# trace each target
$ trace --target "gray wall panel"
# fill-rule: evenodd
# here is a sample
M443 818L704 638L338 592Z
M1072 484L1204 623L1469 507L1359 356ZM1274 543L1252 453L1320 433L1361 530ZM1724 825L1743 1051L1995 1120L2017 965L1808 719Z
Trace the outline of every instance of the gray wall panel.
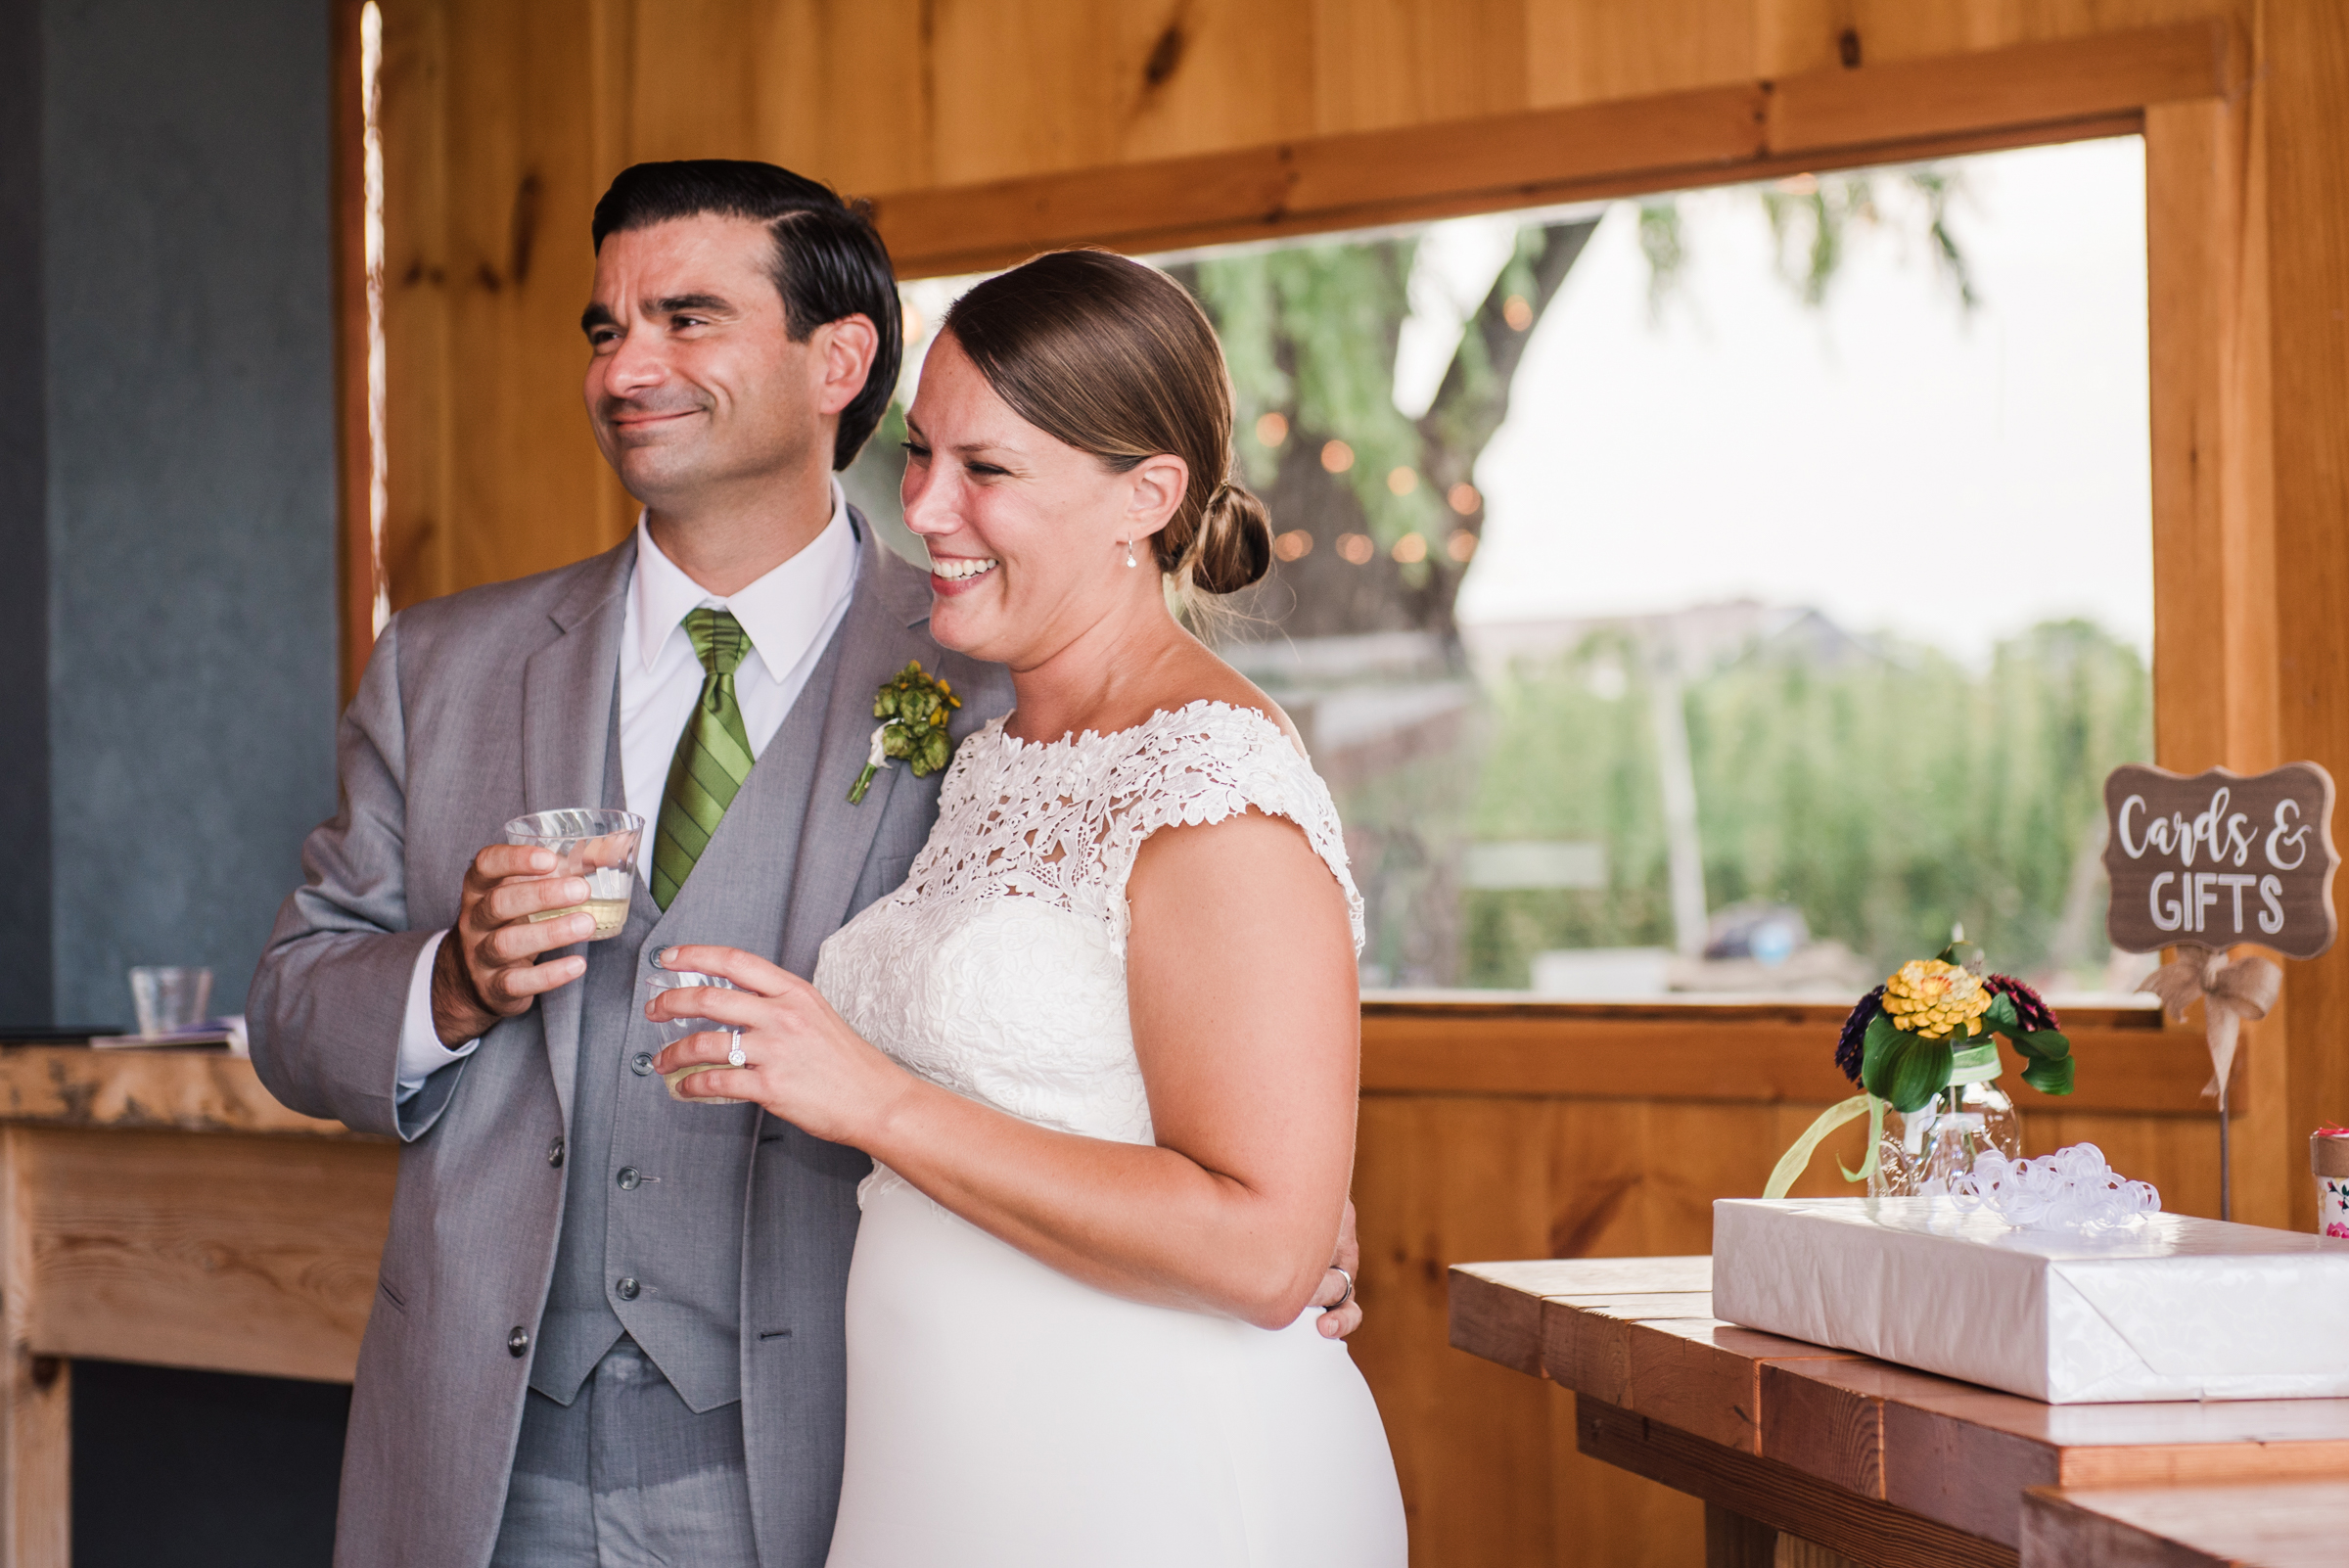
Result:
M0 879L0 1024L37 1024L52 1021L52 899L49 779L47 476L42 336L22 330L10 335L9 374L0 377L0 841L8 869ZM42 320L40 116L40 0L0 0L0 297L18 323Z
M332 748L336 680L328 8L317 0L47 0L43 144L48 383L49 689L54 869L55 1012L68 1020L127 1023L126 965L201 961L216 969L215 1007L237 1009L277 903L297 880L299 838L335 806Z

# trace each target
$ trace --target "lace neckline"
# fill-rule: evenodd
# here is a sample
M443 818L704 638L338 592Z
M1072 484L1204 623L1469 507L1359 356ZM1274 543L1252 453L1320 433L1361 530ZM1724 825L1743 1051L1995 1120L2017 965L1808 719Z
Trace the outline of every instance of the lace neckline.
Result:
M1244 721L1250 719L1275 732L1281 743L1295 752L1297 748L1279 724L1259 709L1239 706L1214 699L1196 699L1174 710L1158 709L1138 723L1111 731L1067 732L1057 739L1030 741L1009 734L1007 715L991 720L981 733L990 735L1013 754L1041 753L1064 748L1075 754L1110 744L1130 744L1144 739L1163 728L1202 714L1226 714Z

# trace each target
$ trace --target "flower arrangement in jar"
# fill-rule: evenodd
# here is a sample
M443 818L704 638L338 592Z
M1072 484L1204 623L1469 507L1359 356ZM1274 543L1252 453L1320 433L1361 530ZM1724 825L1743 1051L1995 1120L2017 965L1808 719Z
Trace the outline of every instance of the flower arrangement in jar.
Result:
M1947 1192L1950 1177L1971 1170L1977 1153L1993 1147L2012 1160L2021 1158L2020 1127L2012 1101L1995 1083L2004 1071L1996 1041L2004 1036L2024 1059L2023 1081L2042 1093L2071 1093L2075 1067L2057 1017L2034 989L2014 977L1987 973L1982 950L1964 943L1960 931L1937 957L1909 961L1856 1005L1839 1034L1835 1062L1862 1092L1823 1113L1780 1160L1764 1194L1781 1198L1827 1135L1865 1113L1871 1124L1866 1157L1859 1171L1843 1170L1847 1181L1866 1181L1872 1196L1928 1195Z

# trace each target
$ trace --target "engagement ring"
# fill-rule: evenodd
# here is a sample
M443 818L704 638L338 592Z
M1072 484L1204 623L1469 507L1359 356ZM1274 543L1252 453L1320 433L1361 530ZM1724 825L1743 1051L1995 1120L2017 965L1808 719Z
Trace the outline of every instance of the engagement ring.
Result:
M727 1059L728 1065L735 1068L747 1066L747 1058L739 1038L736 1038L730 1047Z

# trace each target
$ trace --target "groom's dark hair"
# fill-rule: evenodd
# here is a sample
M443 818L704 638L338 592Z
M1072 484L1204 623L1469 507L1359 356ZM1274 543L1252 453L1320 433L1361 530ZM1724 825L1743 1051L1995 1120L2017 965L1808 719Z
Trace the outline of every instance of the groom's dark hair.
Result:
M848 202L823 184L772 164L747 161L694 160L634 164L619 174L593 210L592 237L597 252L608 235L706 213L766 223L774 241L772 276L784 302L787 333L794 342L805 342L817 326L860 314L873 321L879 347L863 388L838 418L833 468L846 470L879 423L896 389L902 352L901 311L890 257L870 220L868 204Z

